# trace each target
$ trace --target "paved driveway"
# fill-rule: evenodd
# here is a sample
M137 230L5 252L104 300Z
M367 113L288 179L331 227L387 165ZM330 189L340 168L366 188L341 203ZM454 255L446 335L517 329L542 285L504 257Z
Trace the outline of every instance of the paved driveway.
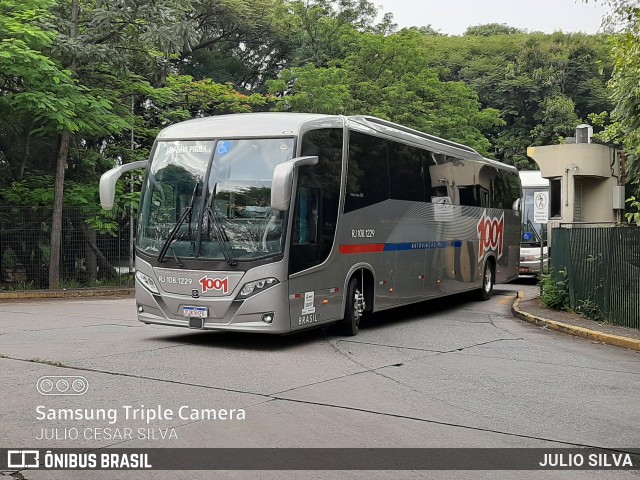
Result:
M545 447L590 446L612 448L636 448L640 446L640 356L636 353L540 329L512 318L509 309L516 289L535 293L536 286L523 283L498 287L491 302L478 302L464 295L376 314L362 327L359 336L346 338L321 329L283 337L192 331L137 323L133 299L110 299L3 302L0 306L0 373L2 380L1 447L214 447ZM514 472L447 472L425 471L383 472L92 472L91 478L433 478L514 478ZM43 375L79 375L88 379L89 391L83 396L41 396L35 386ZM603 472L518 472L518 478L603 478ZM24 479L88 478L86 472L23 471ZM59 419L58 409L80 409L80 419ZM208 420L201 411L232 412L232 418ZM606 478L638 478L633 472L606 472ZM173 418L151 418L159 408L173 412ZM102 418L84 419L90 412ZM124 435L127 428L133 432L130 439ZM108 417L114 409L118 418Z

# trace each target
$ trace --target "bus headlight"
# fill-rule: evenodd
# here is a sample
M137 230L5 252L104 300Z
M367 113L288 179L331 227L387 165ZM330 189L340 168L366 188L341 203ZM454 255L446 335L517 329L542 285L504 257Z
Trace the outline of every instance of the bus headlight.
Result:
M157 294L159 293L158 287L156 285L153 279L140 271L136 271L136 279L145 287L151 292Z
M273 278L265 278L267 279L256 280L258 281L247 282L242 288L236 299L243 300L250 297L275 285L279 283L277 279Z

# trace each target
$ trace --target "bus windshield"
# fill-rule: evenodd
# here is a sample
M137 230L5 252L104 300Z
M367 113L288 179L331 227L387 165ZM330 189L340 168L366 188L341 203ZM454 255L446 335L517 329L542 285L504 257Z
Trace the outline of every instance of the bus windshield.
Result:
M158 142L142 196L137 239L137 246L143 253L170 258L199 258L211 260L223 260L227 251L235 261L251 260L282 253L284 242L284 213L270 209L271 184L274 166L293 158L294 138L256 139Z

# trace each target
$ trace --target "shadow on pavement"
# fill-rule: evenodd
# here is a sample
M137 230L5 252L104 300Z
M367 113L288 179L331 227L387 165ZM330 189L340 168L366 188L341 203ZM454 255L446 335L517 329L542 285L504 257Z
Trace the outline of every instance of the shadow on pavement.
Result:
M338 333L334 325L330 325L285 335L277 335L213 331L198 331L190 330L186 331L173 327L166 327L168 334L148 338L154 341L170 343L182 343L210 347L222 347L226 349L251 350L258 352L278 351L290 348L294 348L320 341L345 338ZM449 310L453 307L458 307L477 302L477 292L466 292L393 309L366 315L360 326L362 333L372 329L387 328L397 328L410 322L429 321L425 317ZM171 335L171 329L179 331Z

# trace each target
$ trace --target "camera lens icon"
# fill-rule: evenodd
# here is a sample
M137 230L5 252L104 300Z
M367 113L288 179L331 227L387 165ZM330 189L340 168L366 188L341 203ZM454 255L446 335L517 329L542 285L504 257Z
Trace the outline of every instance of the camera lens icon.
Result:
M88 390L89 384L85 377L81 376L43 376L37 381L36 388L41 395L61 396L64 395L84 395Z

